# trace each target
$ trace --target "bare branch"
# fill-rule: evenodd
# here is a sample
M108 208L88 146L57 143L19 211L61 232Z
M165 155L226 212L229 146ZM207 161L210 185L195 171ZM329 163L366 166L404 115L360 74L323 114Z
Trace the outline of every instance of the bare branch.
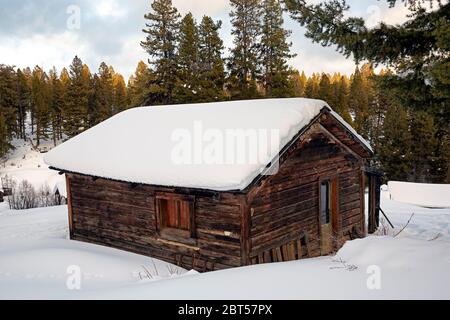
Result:
M398 235L404 231L411 221L411 220L414 215L414 213L412 213L412 214L407 222L400 231L393 236L394 238L398 236Z

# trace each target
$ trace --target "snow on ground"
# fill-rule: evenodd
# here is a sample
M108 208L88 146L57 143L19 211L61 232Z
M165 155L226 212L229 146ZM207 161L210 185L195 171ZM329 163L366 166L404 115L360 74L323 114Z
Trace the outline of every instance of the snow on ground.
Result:
M273 299L441 299L450 299L450 255L448 243L439 242L432 245L426 242L410 239L396 239L385 237L370 237L365 239L348 242L339 252L336 257L323 257L299 261L261 265L215 272L137 286L129 286L104 292L91 293L84 297L90 298L105 297L109 299ZM369 278L370 265L380 269L381 290L370 290L367 285Z
M63 299L369 299L450 299L450 209L436 210L398 203L382 196L382 206L396 227L395 233L402 229L409 219L412 212L416 213L404 231L397 236L372 236L364 239L349 241L335 256L225 270L203 274L185 273L183 277L170 276L169 265L155 259L100 246L67 240L67 206L19 211L9 211L3 203L0 208L0 298ZM81 290L69 290L65 284L68 278L67 267L72 265L80 266L82 274ZM367 283L374 269L380 271L381 289L369 289ZM160 276L153 281L140 279L139 274L145 274L143 266L152 271L155 262ZM437 232L442 235L436 238Z
M397 201L391 200L390 201L389 192L383 191L381 195L382 199L381 207L385 212L387 216L396 227L394 231L388 227L388 223L380 212L380 220L382 224L388 228L390 236L396 233L406 224L410 221L405 230L398 235L399 238L406 237L424 240L432 240L434 239L450 241L450 208L444 209L434 209L417 206Z
M81 267L83 293L86 293L95 288L105 290L127 284L143 283L190 273L185 270L155 259L110 248L68 240L68 223L67 206L54 207L15 211L9 209L7 202L2 202L0 206L0 299L32 298L71 299L75 292L68 289L66 283L69 276L66 269L72 265ZM0 168L0 177L7 175L18 182L28 180L37 190L46 184L52 191L57 185L63 193L65 189L64 176L60 176L56 171L50 170L43 160L44 154L36 150L30 141L16 139L11 143L16 147L7 155L7 160L2 162ZM40 146L49 150L52 146L52 142L44 141Z
M15 211L11 211L6 208L6 204L2 203L0 207L0 299L69 299L83 295L89 295L92 290L100 290L104 292L126 285L134 285L185 274L186 270L177 267L155 259L110 248L74 241L68 240L67 206ZM68 289L66 283L70 276L67 272L70 266L77 266L81 272L81 291L77 292ZM152 279L146 278L146 269L151 275Z
M334 257L323 257L291 262L254 266L201 274L184 270L158 260L106 247L68 240L67 206L17 211L9 210L6 203L0 203L0 299L167 299L380 299L433 299L450 299L450 209L431 209L391 200L388 192L383 192L381 205L396 229L391 231L384 221L388 236L372 236L364 239L349 241ZM17 149L13 151L5 165L0 168L0 175L8 174L17 180L28 179L37 189L45 182L51 187L63 178L46 166L42 161L43 154L33 150L29 142L14 141ZM69 266L79 266L81 273L81 290L68 290L67 281L71 275L66 272ZM370 290L367 285L371 271L379 267L381 290ZM145 278L146 270L150 272L152 279ZM405 225L408 225L398 236L394 237Z
M450 184L435 184L415 183L394 181L390 181L388 184L389 191L391 199L420 206L436 208L450 208Z
M128 286L103 292L98 291L89 293L86 298L104 297L110 299L450 299L450 209L439 210L419 207L390 200L384 193L382 199L382 207L395 227L387 236L374 236L347 242L335 256L318 258L282 263L277 263L232 269L137 286ZM380 289L369 289L367 282L371 282L371 272L380 271ZM394 237L406 225L401 233ZM416 214L411 218L412 213Z

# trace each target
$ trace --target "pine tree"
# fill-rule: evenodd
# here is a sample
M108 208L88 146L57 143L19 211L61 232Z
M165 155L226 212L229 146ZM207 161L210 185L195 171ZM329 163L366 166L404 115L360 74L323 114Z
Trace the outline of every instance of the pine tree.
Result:
M114 113L117 113L123 111L127 108L127 89L124 78L121 74L115 73L113 77L113 97Z
M41 140L49 138L50 126L50 111L49 107L50 101L50 94L47 74L38 66L36 66L33 71L32 75L31 84L31 91L33 110L33 117L35 120L36 130L34 131L36 136L36 143L39 147Z
M65 115L67 114L69 95L69 91L71 83L69 72L66 68L62 68L61 72L59 77L62 88L62 95L64 102L62 106L61 123L61 127L58 138L59 140L63 140L64 136L64 129Z
M88 104L87 117L88 115L88 127L92 127L101 122L106 116L107 112L104 99L103 92L102 84L100 78L98 74L94 74L92 80L92 90L93 94Z
M320 80L319 85L318 91L318 95L320 99L325 101L333 108L335 108L335 105L333 103L334 99L333 98L333 92L329 76L327 74L323 73Z
M450 10L450 3L438 0L403 0L409 10L408 20L401 24L391 25L382 22L376 26L371 28L366 26L363 17L348 16L349 6L342 0L322 2L312 4L305 1L289 0L284 0L292 18L298 21L306 30L306 36L316 42L326 46L335 45L338 51L348 57L353 56L356 62L366 60L374 64L384 64L389 65L394 69L395 73L383 75L380 84L390 95L396 104L400 104L410 113L423 110L433 116L434 125L437 129L438 149L436 156L440 163L440 182L450 182L450 166L444 163L450 158L450 150L447 146L450 139L450 130L448 124L450 120L450 92L449 88L450 78L448 57L450 52L449 38L450 24L449 14ZM393 8L399 0L386 0ZM433 10L429 10L425 7L427 3L434 4Z
M10 142L15 132L17 132L16 123L16 107L18 103L16 88L16 74L13 67L0 64L0 156L3 156L13 147Z
M0 113L0 157L2 157L6 155L8 151L12 149L13 147L11 143L10 144L11 139L8 124L7 126L7 121L4 115Z
M76 56L71 64L69 74L70 78L70 82L67 94L67 105L64 114L64 121L63 126L64 132L67 136L69 138L73 137L80 133L87 128L87 120L88 106L90 102L90 92L89 88L91 80L88 71L80 59Z
M61 77L59 77L63 85L67 87L70 85L70 75L67 69L67 68L64 67L61 71L60 76Z
M342 116L345 121L351 124L353 123L353 120L350 115L349 106L349 81L347 77L342 75L336 83L336 87L337 93L335 111Z
M309 77L306 83L304 95L308 98L315 99L319 99L319 89L320 77L315 73L313 73L311 77Z
M146 64L142 61L140 61L136 69L135 74L130 77L128 84L128 103L129 107L136 107L145 105L149 101L148 99L150 95L150 86L152 82L152 75L150 70Z
M388 111L383 126L383 136L380 140L380 144L384 147L378 150L379 158L380 158L383 170L388 180L394 180L407 181L412 169L411 166L411 153L410 149L411 143L411 134L409 130L409 122L407 113L405 109L398 105L393 105Z
M81 132L89 128L90 128L89 117L89 110L91 110L94 102L93 78L93 77L89 68L87 64L83 64L82 75L82 81L84 90L84 94L86 95L88 103L87 105L87 109L85 109L84 115L83 119L84 127L81 128Z
M231 51L231 56L228 61L229 77L229 90L232 98L241 99L255 98L259 95L257 89L257 79L259 75L258 68L259 42L261 31L260 17L261 11L260 0L230 0L233 10L230 14L232 26L232 31L234 46Z
M56 146L57 142L62 136L62 115L65 108L65 96L64 87L59 77L55 68L53 68L49 74L50 100L50 113L52 132L52 137L54 145Z
M354 122L355 128L363 137L368 138L370 133L369 104L369 100L367 83L363 77L359 68L357 66L356 69L351 80L350 93L349 107L354 116Z
M436 138L436 128L434 124L432 116L423 111L422 111L412 113L411 118L411 163L413 164L411 180L419 182L430 182L431 175L435 160L436 162L435 153L438 142Z
M25 72L19 69L18 69L16 73L17 79L17 108L18 134L20 138L26 140L26 122L27 110L29 109L31 102L31 95L30 82L29 75Z
M338 107L338 102L341 73L335 73L329 76L331 91L331 95L328 102L332 107L335 111Z
M151 5L152 11L144 16L147 21L146 26L143 32L147 34L146 40L141 42L141 46L148 52L153 59L148 61L153 65L154 75L150 89L150 96L147 100L157 104L172 104L174 101L173 92L176 84L177 76L177 63L176 59L177 37L179 29L179 23L180 15L175 7L172 7L172 0L155 0Z
M289 92L287 96L292 97L302 97L304 93L304 91L306 84L307 79L305 75L304 74L300 75L299 71L295 69L291 69L290 71L289 69L288 83L289 81L288 88L288 92Z
M436 183L450 182L450 141L440 137L440 132L438 128L436 135L437 141L435 156L435 160L431 169L431 182Z
M178 74L177 84L175 90L175 101L179 103L189 103L196 102L198 98L199 86L198 80L199 72L199 34L197 25L191 13L188 13L182 20L180 24L179 40L179 44L177 57L178 69Z
M383 126L384 120L386 116L387 110L393 105L392 93L384 89L380 84L379 79L392 72L389 70L382 69L377 77L373 77L373 95L374 103L371 104L373 109L371 113L372 119L372 124L371 141L376 150L383 147L380 143L380 139L383 135Z
M94 75L93 82L93 94L92 107L89 113L89 126L91 127L103 121L112 116L113 112L113 102L114 98L113 85L113 70L103 62L99 66L98 74Z
M299 88L298 86L299 92L299 96L302 97L305 95L306 84L308 79L307 78L304 71L302 71L298 80L299 82Z
M222 52L224 48L222 40L219 35L219 30L221 27L222 21L214 22L212 18L204 15L199 27L199 68L199 91L198 98L200 102L207 102L223 100L224 96L225 72L224 61L222 57Z
M102 102L102 86L99 75L95 73L92 78L92 96L90 96L88 100L87 117L88 118L87 125L88 127L92 127L101 122L102 115L106 114L106 110L104 109L104 105Z
M372 64L368 63L362 65L361 72L363 79L367 97L368 99L368 109L367 113L369 129L369 139L372 141L376 130L375 126L376 126L378 110L379 108L383 108L377 100L376 88L376 84L375 79L376 77L374 69Z
M265 91L266 97L286 97L292 94L289 89L289 70L287 60L296 56L290 53L290 48L292 44L286 41L291 32L283 29L283 11L279 0L262 0L262 17L261 40L259 51L259 60L261 64L261 78Z

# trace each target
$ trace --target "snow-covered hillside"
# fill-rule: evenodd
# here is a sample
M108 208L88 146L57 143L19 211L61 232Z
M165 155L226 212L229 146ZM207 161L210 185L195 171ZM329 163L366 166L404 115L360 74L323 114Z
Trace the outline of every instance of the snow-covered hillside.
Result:
M60 185L65 183L64 176L59 175L57 171L51 170L48 167L44 162L43 158L44 154L34 148L32 144L29 140L25 141L21 139L15 139L11 142L15 148L9 152L9 153L1 163L0 168L0 176L3 177L7 175L15 180L19 183L23 180L27 180L37 191L46 184L52 191L56 185ZM45 142L41 144L42 149L49 149L53 146L53 142Z

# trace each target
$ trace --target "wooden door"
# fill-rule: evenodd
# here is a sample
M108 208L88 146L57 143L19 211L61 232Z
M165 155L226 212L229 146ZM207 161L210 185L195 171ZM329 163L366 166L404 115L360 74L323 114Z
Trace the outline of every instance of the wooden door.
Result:
M334 251L335 245L335 236L338 223L338 190L337 179L326 179L321 181L319 187L319 218L321 238L320 245L321 243L321 255L327 255Z
M369 191L368 196L368 205L369 203L368 212L368 234L372 234L378 229L379 225L380 198L381 178L381 174L367 174L368 178Z

